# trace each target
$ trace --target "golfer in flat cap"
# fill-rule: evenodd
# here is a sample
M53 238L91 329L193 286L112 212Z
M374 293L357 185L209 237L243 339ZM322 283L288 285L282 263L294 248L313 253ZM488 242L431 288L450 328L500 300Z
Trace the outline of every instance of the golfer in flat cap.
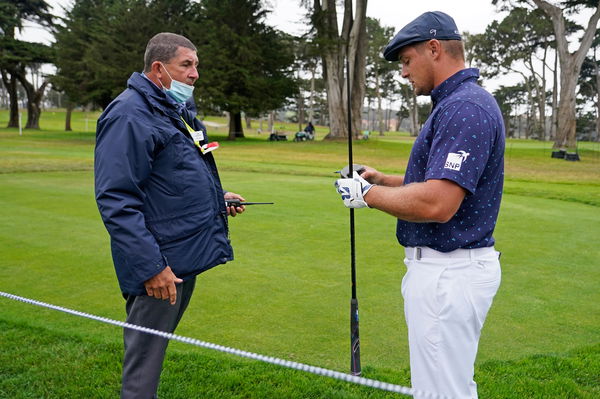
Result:
M474 366L481 330L501 280L499 253L495 250L493 234L502 197L505 136L502 116L494 98L477 84L478 70L465 67L463 42L454 20L443 12L426 12L401 29L384 50L384 58L402 63L402 77L409 80L416 94L432 96L433 109L414 144L404 176L387 175L367 166L351 178L340 179L335 183L346 206L355 208L370 207L389 213L397 218L397 240L405 247L407 271L402 282L405 316L408 328L412 387L416 390L415 398L423 398L430 394L459 399L478 398L474 378Z

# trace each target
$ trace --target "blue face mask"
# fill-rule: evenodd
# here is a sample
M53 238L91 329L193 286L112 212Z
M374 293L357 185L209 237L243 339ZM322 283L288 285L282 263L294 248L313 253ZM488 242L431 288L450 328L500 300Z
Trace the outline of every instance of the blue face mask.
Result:
M167 69L163 66L163 67L171 79L171 86L169 90L163 86L163 90L172 98L178 103L182 103L188 100L193 94L194 86L185 84L179 81L173 79Z

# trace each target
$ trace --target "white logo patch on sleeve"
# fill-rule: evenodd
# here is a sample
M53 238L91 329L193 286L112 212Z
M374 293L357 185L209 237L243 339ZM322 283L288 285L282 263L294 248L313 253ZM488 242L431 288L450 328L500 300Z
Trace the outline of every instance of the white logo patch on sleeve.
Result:
M457 153L448 153L444 168L447 169L455 170L456 171L460 171L462 164L462 163L470 154L462 150Z

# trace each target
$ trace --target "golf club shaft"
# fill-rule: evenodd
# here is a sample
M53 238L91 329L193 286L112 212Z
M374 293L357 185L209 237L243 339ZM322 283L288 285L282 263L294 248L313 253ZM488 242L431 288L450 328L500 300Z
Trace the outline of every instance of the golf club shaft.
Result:
M356 294L356 275L355 252L355 228L354 209L350 207L350 236L351 258L351 280L352 284L350 318L351 357L351 374L357 376L361 375L360 355L359 324L358 311L358 302ZM348 152L349 164L348 169L351 177L353 169L352 129L351 106L351 92L349 60L349 48L347 48L346 61L347 87L347 108L348 130Z

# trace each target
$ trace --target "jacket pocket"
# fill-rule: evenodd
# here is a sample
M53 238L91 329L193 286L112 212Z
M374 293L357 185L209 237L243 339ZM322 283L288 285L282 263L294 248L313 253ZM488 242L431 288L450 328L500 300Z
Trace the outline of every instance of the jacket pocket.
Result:
M206 228L212 217L213 212L209 211L203 212L196 212L164 218L159 220L146 220L146 225L160 245L179 240L192 235Z

